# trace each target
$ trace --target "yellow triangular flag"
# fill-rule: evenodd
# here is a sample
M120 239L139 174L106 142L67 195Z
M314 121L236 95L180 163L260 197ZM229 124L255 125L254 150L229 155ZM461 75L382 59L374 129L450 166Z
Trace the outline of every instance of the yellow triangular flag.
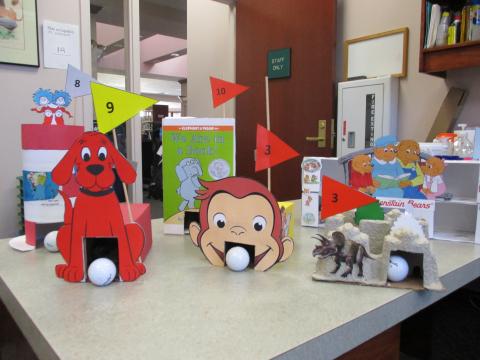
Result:
M101 133L106 133L117 127L139 113L142 109L143 110L159 101L157 100L139 95L114 88L93 82L90 84L97 120L98 128Z

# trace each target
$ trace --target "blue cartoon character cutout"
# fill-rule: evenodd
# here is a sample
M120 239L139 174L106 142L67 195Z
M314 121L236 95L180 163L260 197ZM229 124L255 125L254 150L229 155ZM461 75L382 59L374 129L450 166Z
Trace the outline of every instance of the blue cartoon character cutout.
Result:
M405 174L396 155L397 151L396 144L397 140L395 136L385 136L375 140L374 155L372 162L373 168L372 174L373 182L376 189L373 196L378 197L384 197L403 198L403 189L401 189L409 184L406 180L409 176L409 174Z

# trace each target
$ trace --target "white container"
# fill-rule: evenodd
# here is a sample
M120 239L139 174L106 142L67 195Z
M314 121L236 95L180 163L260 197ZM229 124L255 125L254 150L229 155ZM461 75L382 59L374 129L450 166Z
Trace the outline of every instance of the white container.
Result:
M449 145L445 143L437 142L433 142L429 143L425 142L423 143L419 143L421 153L422 152L424 152L433 156L441 156L448 155L449 149Z

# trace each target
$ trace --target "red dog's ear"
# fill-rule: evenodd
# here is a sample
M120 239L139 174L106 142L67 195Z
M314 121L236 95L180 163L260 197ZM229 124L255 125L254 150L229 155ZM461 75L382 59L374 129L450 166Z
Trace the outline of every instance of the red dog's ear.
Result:
M79 150L79 143L77 140L71 147L60 161L52 171L52 178L54 182L58 185L63 185L67 184L70 180L72 175L73 170Z
M128 161L112 144L109 140L108 145L108 151L113 162L114 162L117 173L121 180L125 183L130 184L134 182L136 178L136 172L132 165Z

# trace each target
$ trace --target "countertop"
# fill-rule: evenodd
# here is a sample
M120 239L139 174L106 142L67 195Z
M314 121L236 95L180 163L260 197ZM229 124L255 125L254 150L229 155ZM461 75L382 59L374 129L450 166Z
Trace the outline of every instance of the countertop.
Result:
M264 273L250 270L240 273L211 266L187 236L162 235L162 220L153 220L152 224L154 236L153 247L146 261L147 273L133 283L115 283L102 289L89 283L67 283L54 275L54 265L62 262L59 254L48 253L43 247L28 253L17 252L9 247L8 239L0 240L0 296L36 353L42 359L110 359L265 359L276 357L284 359L305 358L331 359L352 349L476 278L480 275L480 247L472 244L437 241L431 241L443 283L447 290L443 292L419 291L319 282L311 280L316 261L311 254L315 242L311 237L318 229L295 226L295 249L291 258Z

